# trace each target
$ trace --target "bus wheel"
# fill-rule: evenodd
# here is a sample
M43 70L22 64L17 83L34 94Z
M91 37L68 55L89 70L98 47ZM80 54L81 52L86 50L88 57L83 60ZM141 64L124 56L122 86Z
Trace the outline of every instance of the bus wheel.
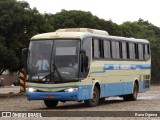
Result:
M133 101L137 100L138 92L138 86L135 82L134 84L133 93L128 95L123 96L123 99L127 101Z
M44 100L45 105L49 108L55 108L57 106L58 102L59 101L48 100Z
M86 105L86 106L90 107L94 107L98 104L100 95L99 96L99 91L97 87L95 85L93 92L93 98L92 99L86 100L84 101Z

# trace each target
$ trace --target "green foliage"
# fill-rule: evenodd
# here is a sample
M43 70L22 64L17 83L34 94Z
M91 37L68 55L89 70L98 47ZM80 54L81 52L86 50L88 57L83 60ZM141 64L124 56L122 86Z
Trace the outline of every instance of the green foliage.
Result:
M28 47L29 43L29 40L33 35L46 32L54 31L61 28L88 28L105 30L111 35L129 37L133 37L138 38L145 39L149 40L151 44L152 56L152 78L153 82L157 82L160 78L160 61L159 63L160 57L160 28L155 26L147 21L140 19L134 22L127 21L120 25L118 25L110 20L107 21L103 19L100 19L96 16L92 15L92 13L88 12L73 10L69 11L63 10L61 12L54 14L40 14L36 8L31 9L28 3L23 1L24 2L18 2L15 0L0 0L0 57L0 73L7 69L11 71L16 71L20 68L21 52L23 48Z
M149 21L139 21L137 22L126 22L121 25L120 24L121 34L122 36L129 37L141 38L146 39L152 37L150 36L155 37L156 37L155 32L153 28L154 26L151 24L147 22Z
M115 35L120 34L118 25L114 23L111 20L107 21L103 20L105 19L100 19L96 16L93 16L91 12L87 12L74 10L69 11L63 10L59 13L54 14L56 15L50 15L50 17L48 17L48 21L53 27L54 25L54 29L56 30L60 28L86 28L99 29L108 31L111 35Z
M1 55L0 64L0 75L4 70L8 69L11 71L17 71L20 67L21 66L20 64L21 52L23 48L28 47L29 41L30 37L36 34L45 32L52 31L53 27L49 25L46 21L45 16L39 13L35 8L33 9L32 10L27 2L18 2L15 0L0 0L0 47L0 57Z
M152 65L152 71L151 69L152 81L154 83L160 83L160 61L159 63L160 59L160 28L155 26L147 21L145 21L141 19L135 22L126 22L121 25L120 26L121 32L121 36L132 37L138 38L145 39L149 40L151 45L151 49Z

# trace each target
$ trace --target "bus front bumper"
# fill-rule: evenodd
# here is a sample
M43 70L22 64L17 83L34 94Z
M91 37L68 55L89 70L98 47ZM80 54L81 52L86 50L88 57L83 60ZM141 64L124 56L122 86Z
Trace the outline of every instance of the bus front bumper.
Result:
M50 100L48 99L52 100L65 101L79 101L79 93L78 91L68 92L32 92L26 91L27 99L30 100Z

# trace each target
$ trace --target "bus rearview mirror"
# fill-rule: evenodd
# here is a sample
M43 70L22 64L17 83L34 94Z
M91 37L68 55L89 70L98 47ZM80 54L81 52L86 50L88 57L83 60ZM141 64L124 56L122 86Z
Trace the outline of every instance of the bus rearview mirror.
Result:
M24 48L22 51L22 56L26 54L28 54L29 50L28 48Z
M24 48L22 51L22 63L23 67L26 67L27 65L27 61L29 49L28 48Z
M88 66L88 57L86 56L84 56L84 67L87 68Z
M80 54L86 55L86 51L82 49L81 51L80 49Z
M81 54L81 72L85 72L87 70L88 66L88 57L83 54Z

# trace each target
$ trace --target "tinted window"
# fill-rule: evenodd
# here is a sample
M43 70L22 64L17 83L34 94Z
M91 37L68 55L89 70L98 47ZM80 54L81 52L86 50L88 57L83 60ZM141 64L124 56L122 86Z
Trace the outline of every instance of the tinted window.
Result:
M139 59L141 59L142 61L143 57L143 48L142 44L138 44L139 57Z
M122 47L122 42L119 42L119 51L120 57L122 60L123 56Z
M150 55L150 49L149 45L145 45L147 46L147 54Z
M104 58L104 40L99 40L99 49L100 57L103 58Z
M104 57L107 58L111 58L111 50L110 41L105 40L104 43Z
M129 49L130 53L129 51L130 57L130 59L135 59L135 48L133 43L129 43Z
M90 61L91 55L91 38L85 38L85 40L83 40L83 44L82 47L86 52L86 57L87 55Z
M56 53L54 54L59 55L76 55L76 47L57 47L56 49Z
M123 59L127 59L127 49L126 45L128 45L124 42L122 42L122 57ZM129 57L129 53L128 51L128 55Z
M90 66L91 54L91 43L92 39L90 38L85 38L82 42L82 49L85 50L86 55L88 58L88 66L86 69L83 65L84 62L82 58L81 60L81 64L82 64L80 69L81 69L80 77L83 78L87 77L87 75L89 71Z
M99 48L99 44L98 40L94 39L93 38L92 42L93 56L95 58L99 58L100 57Z
M139 51L138 44L136 43L134 43L135 51L135 59L139 59Z
M130 59L130 54L129 43L127 41L126 46L127 58L128 59Z
M120 54L119 49L120 51L119 46L119 42L115 42L114 41L110 42L112 43L112 58L117 59L121 58L120 57L120 55L119 52Z
M112 48L111 46L112 52L112 58L116 59L116 42L111 41L113 42L111 42Z
M116 58L119 59L120 59L120 42L116 42Z
M149 45L145 44L144 47L144 57L145 59L149 59L150 53Z

